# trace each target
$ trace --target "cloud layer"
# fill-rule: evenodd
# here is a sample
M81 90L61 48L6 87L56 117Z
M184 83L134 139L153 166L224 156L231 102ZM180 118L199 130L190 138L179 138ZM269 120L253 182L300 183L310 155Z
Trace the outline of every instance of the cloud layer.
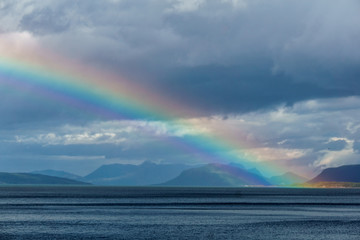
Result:
M193 108L192 115L184 116L184 121L200 121L203 128L180 128L165 122L139 119L134 121L94 116L85 111L36 94L32 86L19 88L11 85L0 76L0 124L2 160L9 169L16 169L18 165L31 166L28 162L35 161L34 167L43 165L61 167L61 161L78 166L79 159L89 163L89 169L106 162L151 160L160 161L180 161L191 157L175 148L167 148L163 146L164 139L179 138L204 131L233 132L239 134L239 141L255 143L248 149L255 155L300 171L314 173L325 167L358 162L360 147L359 131L360 55L360 2L355 0L347 0L339 2L320 0L311 1L257 0L106 0L102 1L42 0L2 0L0 4L0 55L11 47L13 52L40 47L85 64L119 74L138 84L147 84L167 98Z
M185 125L173 125L165 122L125 120L93 122L83 126L75 125L66 125L59 127L35 128L19 131L9 130L3 131L0 150L5 159L13 158L14 153L20 159L29 159L34 158L34 162L44 158L42 165L49 166L66 162L74 158L79 160L71 163L76 165L81 159L86 162L91 160L92 164L89 168L83 167L83 172L97 164L120 162L131 162L135 163L147 160L162 162L174 162L203 163L203 159L193 155L193 151L185 151L172 143L187 136L195 136L200 134L213 132L222 139L231 139L244 149L238 152L244 157L251 154L261 161L270 161L274 165L281 166L304 175L312 176L327 167L358 163L360 144L360 98L356 97L347 98L312 100L300 102L291 107L283 105L275 109L225 117L219 116L189 119L184 122Z
M329 3L323 0L309 1L286 1L208 0L132 1L128 0L116 1L44 1L20 0L18 1L4 1L0 7L3 33L28 32L40 45L98 67L109 68L140 82L150 82L165 93L210 114L217 113L235 113L264 108L282 103L292 104L297 101L306 99L358 95L359 89L358 79L360 75L359 67L360 53L358 46L360 39L359 13L360 5L358 1L348 0L337 3Z

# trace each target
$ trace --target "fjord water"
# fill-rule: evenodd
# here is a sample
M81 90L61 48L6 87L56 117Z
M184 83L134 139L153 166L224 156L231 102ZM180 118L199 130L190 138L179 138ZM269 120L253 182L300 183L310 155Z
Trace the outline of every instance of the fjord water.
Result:
M187 188L155 187L96 187L92 186L80 187L26 186L0 186L0 239L317 239L360 239L360 189L307 189L285 188Z

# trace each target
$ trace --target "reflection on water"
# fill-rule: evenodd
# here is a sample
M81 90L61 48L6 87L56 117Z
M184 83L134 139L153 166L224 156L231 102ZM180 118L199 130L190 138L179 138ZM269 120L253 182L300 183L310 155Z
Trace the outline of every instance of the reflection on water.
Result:
M359 239L360 233L360 189L297 189L275 188L177 188L143 187L48 187L9 186L0 188L0 239L136 239L189 239L193 238L202 239Z

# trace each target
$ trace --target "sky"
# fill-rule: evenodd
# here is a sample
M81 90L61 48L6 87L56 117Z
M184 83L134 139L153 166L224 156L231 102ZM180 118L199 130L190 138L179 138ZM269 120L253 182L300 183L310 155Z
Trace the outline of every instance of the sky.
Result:
M325 168L360 163L360 9L359 0L330 1L326 0L135 0L104 0L100 1L60 0L0 0L0 171L20 172L47 169L63 170L82 175L89 173L103 164L120 163L138 164L144 161L195 164L211 162L211 157L202 158L176 143L184 143L198 149L200 145L188 140L211 136L231 144L221 150L237 152L246 163L260 168L269 164L281 172L292 171L311 178ZM10 58L15 59L21 72L20 63L44 65L50 75L54 70L83 77L83 84L93 91L102 85L106 91L117 85L113 93L119 97L125 94L124 103L131 110L135 101L149 111L141 111L135 106L135 114L123 115L117 106L115 112L101 103L94 112L90 101L71 94L68 90L60 89L57 97L39 90L43 86L27 80L16 82L2 66ZM85 81L93 75L97 76L97 82ZM115 91L129 85L131 90ZM224 163L234 159L221 159ZM97 111L104 106L107 111ZM60 67L48 67L59 63ZM65 96L72 100L64 102ZM56 85L45 78L52 86Z

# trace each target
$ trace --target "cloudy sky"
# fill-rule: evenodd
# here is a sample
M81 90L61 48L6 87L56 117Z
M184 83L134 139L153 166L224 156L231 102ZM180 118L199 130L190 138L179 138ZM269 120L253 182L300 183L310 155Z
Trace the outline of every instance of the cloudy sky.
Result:
M167 143L210 132L226 138L230 132L245 150L258 161L264 161L307 176L312 176L324 168L360 162L360 2L356 0L331 1L325 0L138 0L103 0L99 1L49 0L0 0L0 59L6 54L29 53L34 58L45 52L52 55L118 76L176 103L191 111L181 111L176 108L170 113L181 117L184 126L177 126L165 119L137 118L121 118L117 116L92 114L80 107L75 107L38 93L35 86L15 87L0 66L0 171L31 171L51 168L85 175L103 164L116 163L140 163L146 160L165 163L180 162L193 164L202 162L193 153Z

